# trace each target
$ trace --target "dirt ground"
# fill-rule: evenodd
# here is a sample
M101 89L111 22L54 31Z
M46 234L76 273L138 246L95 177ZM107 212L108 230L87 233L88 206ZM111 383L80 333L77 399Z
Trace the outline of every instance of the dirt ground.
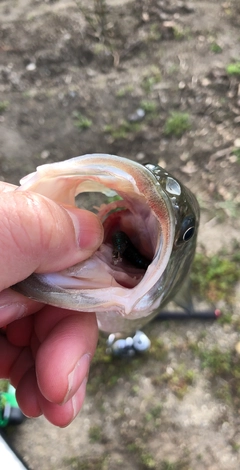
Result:
M1 27L0 32L0 179L17 184L21 177L33 171L37 165L61 160L86 153L103 152L124 156L142 162L159 162L193 190L199 200L202 214L199 243L210 257L224 249L233 253L240 239L240 73L228 67L240 60L240 0L221 1L129 0L84 1L64 0L0 0ZM240 458L240 428L239 399L240 391L239 354L240 296L238 283L231 303L224 298L217 305L230 320L217 322L155 323L145 328L153 343L151 352L130 362L114 361L104 354L104 346L100 346L90 377L88 395L82 412L67 429L56 429L42 418L26 421L20 427L8 430L8 437L30 469L127 470L147 469L172 470L238 470ZM184 113L187 123L186 129L168 131L166 125L172 112Z

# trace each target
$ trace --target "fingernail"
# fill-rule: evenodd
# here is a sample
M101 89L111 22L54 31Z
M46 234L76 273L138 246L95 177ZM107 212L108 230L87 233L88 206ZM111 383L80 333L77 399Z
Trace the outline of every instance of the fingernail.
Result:
M67 209L67 211L73 222L75 229L78 244L81 249L91 249L93 250L98 248L102 242L103 238L103 228L99 218L93 213L89 211L75 208Z
M73 370L68 376L68 388L67 393L63 401L63 404L67 402L76 392L79 388L85 378L87 379L90 363L90 356L89 354L85 354L77 363Z
M73 420L79 412L82 406L85 396L86 392L87 378L87 376L83 381L80 387L77 392L73 397L72 399L73 415Z
M23 317L26 312L26 306L18 303L14 303L12 304L7 305L3 306L0 306L0 327L5 326L9 323L15 320L17 320Z

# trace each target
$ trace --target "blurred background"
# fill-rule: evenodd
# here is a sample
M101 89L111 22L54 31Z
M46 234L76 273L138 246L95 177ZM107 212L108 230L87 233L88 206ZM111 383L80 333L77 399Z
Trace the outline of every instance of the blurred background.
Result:
M1 27L0 32L0 180L18 184L20 178L35 170L36 166L62 160L85 153L106 152L145 162L158 163L169 170L196 194L201 208L201 223L197 253L192 276L196 305L221 308L223 316L217 321L168 322L149 324L145 330L153 342L150 352L129 361L111 358L105 354L105 343L101 341L91 370L87 398L82 412L67 429L54 428L43 418L25 421L18 427L7 427L5 431L9 440L30 469L125 470L151 469L168 470L238 470L240 455L240 336L240 234L240 0L221 1L135 0L0 0Z

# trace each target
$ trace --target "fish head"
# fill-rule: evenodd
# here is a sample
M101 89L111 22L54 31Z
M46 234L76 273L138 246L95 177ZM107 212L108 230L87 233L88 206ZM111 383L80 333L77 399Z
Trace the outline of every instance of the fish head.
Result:
M36 300L60 307L81 311L96 312L100 330L108 332L131 331L145 323L157 313L160 307L180 285L191 262L195 249L199 215L197 202L192 194L172 176L158 165L142 165L128 159L111 155L93 154L74 158L61 162L39 166L36 171L22 179L19 191L31 190L51 199L60 204L75 206L78 196L84 193L102 193L108 198L106 202L97 207L98 200L93 204L104 229L103 243L89 259L56 273L35 274L13 287L24 294ZM123 238L128 246L128 250L123 249ZM148 261L143 264L143 259Z

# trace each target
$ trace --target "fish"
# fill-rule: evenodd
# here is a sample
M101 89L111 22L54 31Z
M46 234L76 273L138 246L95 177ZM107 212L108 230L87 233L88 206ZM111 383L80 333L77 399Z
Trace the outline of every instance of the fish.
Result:
M100 197L96 198L94 209L103 225L104 233L103 243L90 258L60 272L40 274L34 273L26 279L15 285L14 289L32 299L55 306L81 312L95 312L99 328L102 332L127 334L136 331L158 315L161 308L176 296L188 277L195 253L199 219L199 205L194 194L165 169L156 164L149 163L144 165L124 157L101 154L88 154L63 161L41 165L32 173L21 180L18 191L33 191L53 200L57 203L76 206L80 194L87 193L87 198L91 199L95 193L102 193L106 201L97 206Z

